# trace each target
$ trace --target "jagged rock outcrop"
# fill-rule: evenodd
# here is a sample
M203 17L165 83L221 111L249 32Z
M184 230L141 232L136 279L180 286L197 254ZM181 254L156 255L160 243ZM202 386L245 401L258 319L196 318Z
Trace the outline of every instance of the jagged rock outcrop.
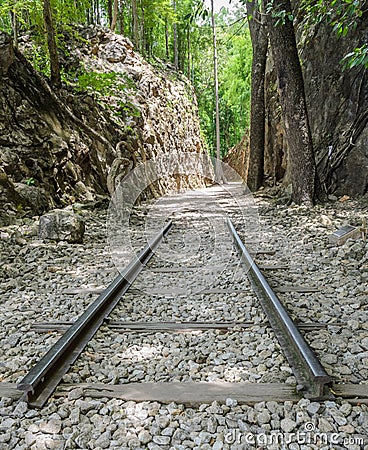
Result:
M54 92L41 75L37 73L20 51L13 49L10 39L5 33L0 33L0 225L9 224L18 213L40 214L49 209L79 201L89 201L98 199L112 193L117 183L139 163L165 154L180 155L185 152L202 153L202 148L195 95L188 81L172 72L166 66L152 67L135 51L129 40L108 30L94 27L76 29L82 39L66 38L64 45L65 53L61 58L65 70L76 72L75 85L64 85L60 91ZM168 177L157 182L145 192L146 196L161 195L177 185L175 177ZM184 175L180 181L183 188L188 184L202 186L204 181L199 177ZM22 51L27 53L31 43L24 37L21 45ZM95 87L96 93L87 86ZM80 81L84 75L84 84Z

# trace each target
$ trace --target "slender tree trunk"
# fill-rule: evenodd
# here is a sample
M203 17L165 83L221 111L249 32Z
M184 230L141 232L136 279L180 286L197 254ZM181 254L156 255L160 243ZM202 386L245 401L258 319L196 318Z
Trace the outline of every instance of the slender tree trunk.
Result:
M176 71L178 71L179 67L179 63L178 46L178 37L177 24L174 20L173 27L173 44L174 62L174 66ZM174 12L176 15L177 5L176 0L173 1L173 6Z
M145 52L147 55L147 33L145 21L145 15L144 6L142 0L140 0L141 13L140 22L140 43L141 51L144 55Z
M90 7L86 10L87 23L88 25L92 24L93 20L92 17L93 19L93 8L92 6Z
M170 58L169 51L169 32L168 23L168 19L166 16L165 21L165 47L166 59L168 62Z
M119 5L118 1L120 0L114 0L112 16L112 19L110 27L111 31L115 31L115 30L117 23L119 11Z
M265 74L268 45L268 40L267 29L257 5L257 0L247 1L246 7L247 7L248 20L253 50L252 69L251 96L250 133L250 147L248 163L247 180L247 184L251 191L255 191L262 185L264 174L264 158L265 136Z
M140 49L139 28L139 22L138 13L137 0L133 0L131 1L132 11L132 21L133 41L137 51L141 50Z
M308 118L303 79L297 48L293 23L288 16L292 12L290 0L274 0L273 5L274 11L286 11L285 23L276 25L277 19L268 14L267 18L270 41L278 82L278 86L288 148L288 154L293 192L291 200L298 204L314 202L315 190L317 183L317 177L314 152Z
M113 6L112 4L113 0L108 0L107 3L108 16L109 22L110 28L113 20Z
M18 18L16 12L16 8L17 0L13 0L15 1L13 3L14 7L13 11L10 11L10 17L12 30L13 38L13 44L15 48L18 48L19 27L19 23Z
M119 15L119 33L123 35L124 35L125 30L124 29L124 14L125 12L124 7L123 0L120 0Z
M100 2L99 0L95 0L96 2L96 23L100 25L101 24L100 17Z
M213 44L214 71L215 97L215 103L216 117L215 121L216 137L216 155L215 176L215 180L219 183L224 182L223 177L221 161L220 131L219 106L218 80L218 68L217 47L216 34L214 12L214 7L213 0L211 0L211 20L212 24Z
M191 69L191 49L190 30L190 26L188 23L187 36L187 73L188 79L190 79Z
M50 62L51 80L51 84L55 87L60 87L61 85L60 65L56 42L51 9L50 0L44 0L44 4L43 13L47 37L47 42L49 54Z

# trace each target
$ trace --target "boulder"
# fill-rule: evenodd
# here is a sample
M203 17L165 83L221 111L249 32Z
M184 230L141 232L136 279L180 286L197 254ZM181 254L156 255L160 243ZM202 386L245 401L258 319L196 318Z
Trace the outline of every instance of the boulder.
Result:
M72 210L68 208L64 209L55 209L41 216L39 223L39 238L47 240L60 241L65 241L71 243L82 243L85 229L84 221Z

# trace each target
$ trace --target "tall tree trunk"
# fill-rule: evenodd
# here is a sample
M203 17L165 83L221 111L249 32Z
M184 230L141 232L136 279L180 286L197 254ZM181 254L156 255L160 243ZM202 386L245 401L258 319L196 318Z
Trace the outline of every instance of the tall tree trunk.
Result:
M119 14L118 19L119 17L119 33L122 35L124 35L125 32L124 27L124 13L125 13L123 0L120 0Z
M140 22L140 43L141 51L144 55L145 52L147 55L147 33L145 19L145 12L143 2L144 1L140 0L141 13Z
M120 0L114 0L113 7L112 15L112 19L110 27L111 31L115 31L115 30L117 23L119 11L119 5L118 1Z
M165 51L166 59L168 62L170 58L169 51L169 32L168 23L168 19L166 16L165 21Z
M278 82L278 86L288 148L288 154L292 187L292 201L298 204L314 202L317 182L317 178L314 151L308 117L302 72L298 54L293 23L289 18L292 12L290 0L273 0L273 12L286 11L284 23L276 24L278 19L271 14L267 15L267 19L270 41Z
M113 6L112 4L113 0L108 0L107 3L108 16L109 22L110 28L113 20Z
M55 87L60 87L61 85L60 65L56 42L51 9L50 0L44 0L44 4L43 13L47 37L47 42L49 54L50 64L51 80L51 84Z
M132 22L133 40L136 50L139 51L140 49L139 28L139 20L138 13L137 0L131 0L132 12Z
M19 27L19 23L16 11L16 8L17 0L14 0L13 3L14 8L10 13L10 17L12 30L13 38L13 44L16 49L18 47Z
M173 26L173 44L174 62L174 66L176 71L178 71L179 67L179 63L178 46L178 34L177 25L176 21L174 21ZM173 3L173 7L175 15L176 15L177 5L176 0L174 0Z
M264 158L265 136L265 74L268 45L268 38L267 29L263 17L260 13L257 0L253 0L246 3L248 19L253 51L252 68L251 97L250 132L250 145L247 176L247 184L251 191L255 191L261 186L264 175Z
M190 30L190 26L188 23L187 36L187 73L188 79L190 79L191 69L191 49Z
M96 4L96 23L100 25L101 24L100 17L101 16L100 13L100 2L99 0L95 0Z
M213 0L211 0L211 20L212 24L213 44L214 75L215 95L215 103L216 117L215 121L216 137L216 156L215 175L215 179L218 183L222 183L224 181L223 177L221 159L220 133L219 105L218 80L218 67L217 48L216 33L214 13L214 5Z

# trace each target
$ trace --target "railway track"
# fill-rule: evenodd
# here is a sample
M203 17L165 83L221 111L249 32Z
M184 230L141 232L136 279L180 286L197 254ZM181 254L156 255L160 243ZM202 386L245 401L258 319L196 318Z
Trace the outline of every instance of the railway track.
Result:
M169 221L162 230L153 238L131 262L126 268L95 301L91 304L75 323L73 323L63 335L49 350L24 378L18 386L19 389L25 392L24 398L31 406L42 407L54 391L63 377L97 331L104 322L148 262L172 225Z
M42 407L50 396L69 396L70 392L79 387L87 396L168 402L175 401L187 404L210 403L215 400L222 402L231 397L246 403L273 400L323 399L337 396L364 403L367 396L366 385L334 384L303 337L308 331L328 330L330 323L299 322L294 310L292 321L277 296L277 292L316 293L316 288L309 286L295 286L295 276L292 286L283 285L272 291L263 274L269 272L274 275L285 269L286 264L255 263L254 257L273 255L276 251L266 247L254 249L252 238L242 243L235 229L256 231L251 229L253 222L244 226L232 212L238 208L236 204L228 205L226 196L215 192L213 197L224 203L226 214L218 214L206 192L205 202L207 210L200 212L195 195L182 206L175 197L152 213L152 223L163 216L173 219L151 239L150 243L139 252L136 245L133 261L120 269L121 275L106 289L65 289L65 295L101 294L75 322L69 322L65 313L62 321L33 323L29 331L65 333L17 385L0 383L0 395L26 399L30 406ZM133 240L143 245L141 232L147 218L144 214L134 230ZM196 234L189 236L195 250L186 247L187 232L200 223L199 233L205 236L198 241ZM215 258L208 258L215 243L218 247ZM207 230L208 225L217 221L215 233ZM229 215L235 218L234 225L223 218ZM333 327L344 327L337 320ZM53 333L49 339L56 340Z
M42 407L60 384L63 378L101 326L106 323L113 332L140 332L144 333L193 332L213 330L238 332L255 325L251 322L235 321L228 322L224 321L210 322L203 321L167 322L137 322L109 321L109 316L127 291L135 286L135 280L153 256L163 239L172 227L171 221L141 250L138 255L111 284L87 309L75 323L52 323L36 324L34 330L41 331L59 330L65 333L36 364L17 386L23 393L23 399L32 407ZM260 271L238 235L232 222L228 219L228 238L232 238L242 260L253 288L270 322L297 381L295 386L284 386L291 397L302 396L313 399L331 398L330 387L332 381L290 317ZM189 399L215 399L222 395L227 397L234 393L238 395L242 392L249 392L249 388L260 395L260 386L248 386L244 383L142 383L141 388L142 399L165 399L164 391L168 400L176 398L185 402ZM164 273L174 275L181 272L190 272L196 269L189 267L163 267L152 269L155 274ZM277 398L280 393L280 386L268 386L270 398ZM192 294L214 293L226 292L226 289L207 289ZM100 390L113 392L116 396L116 388L109 385L99 385ZM314 324L302 324L301 329L316 328ZM125 390L125 397L129 398L129 383L123 385ZM131 383L133 389L137 390L137 383Z
M366 365L366 306L363 300L364 288L356 272L349 271L358 266L359 256L346 262L340 252L347 253L351 244L342 249L329 246L325 237L330 230L321 226L320 211L278 207L256 198L260 224L259 242L254 245L236 207L215 187L200 193L203 200L197 204L195 195L172 196L155 211L150 211L152 203L137 207L132 214L132 239L135 255L160 230L163 218L172 219L173 224L153 256L63 377L43 408L35 408L17 400L27 393L16 388L27 373L71 326L117 276L116 265L110 264L112 251L106 239L106 211L98 209L84 214L88 222L83 246L30 241L27 246L16 247L12 255L23 254L25 264L11 264L12 270L29 270L19 280L19 288L12 291L2 310L2 357L0 363L0 418L1 438L6 448L31 447L33 442L48 448L56 445L74 448L100 447L135 448L233 448L234 439L245 447L245 429L256 438L258 432L273 433L304 433L306 424L315 426L309 437L341 435L340 443L353 448L363 448L367 427L366 419L368 399ZM333 380L331 386L319 378L314 389L330 401L315 401L305 398L308 379L296 379L249 279L249 268L231 236L225 217L230 217L252 258ZM222 212L210 205L218 199L224 206ZM210 256L218 243L219 249L214 258ZM120 271L128 265L128 257Z

